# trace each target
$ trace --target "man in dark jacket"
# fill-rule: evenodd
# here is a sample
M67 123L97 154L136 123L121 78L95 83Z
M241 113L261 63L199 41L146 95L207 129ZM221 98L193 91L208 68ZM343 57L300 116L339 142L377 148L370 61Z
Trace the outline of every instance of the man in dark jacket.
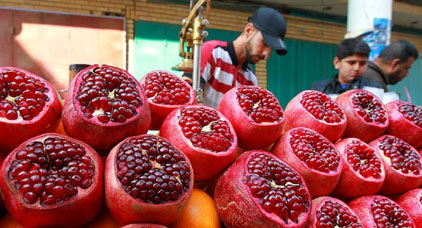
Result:
M407 76L410 68L413 63L418 57L419 53L415 46L411 43L407 41L403 40L399 40L392 43L382 50L379 56L373 62L369 62L366 72L364 72L363 77L366 79L376 80L381 84L384 91L388 91L387 86L389 84L393 85L400 81Z
M329 94L339 94L348 90L362 88L365 86L383 88L377 81L365 79L362 76L366 69L368 62L368 58L370 50L369 46L364 41L359 38L344 39L338 46L336 55L333 60L334 66L339 72L335 75L333 79L315 82L312 85L312 89L320 91Z

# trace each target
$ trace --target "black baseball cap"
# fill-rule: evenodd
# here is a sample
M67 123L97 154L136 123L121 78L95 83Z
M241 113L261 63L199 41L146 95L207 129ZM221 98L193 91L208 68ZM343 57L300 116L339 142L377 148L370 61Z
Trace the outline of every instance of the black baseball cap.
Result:
M277 54L281 55L285 55L287 53L287 49L286 45L284 41L286 30L286 23L284 17L276 10L272 8L261 8L256 10L252 16L248 18L248 22L252 23L255 27L261 31L265 42L267 46L271 47L272 49L276 50Z

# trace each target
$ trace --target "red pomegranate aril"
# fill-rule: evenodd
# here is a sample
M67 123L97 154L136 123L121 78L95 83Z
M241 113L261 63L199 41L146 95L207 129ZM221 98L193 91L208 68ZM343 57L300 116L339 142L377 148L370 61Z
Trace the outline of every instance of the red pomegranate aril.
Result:
M385 182L381 190L382 193L387 194L399 194L419 186L422 182L422 166L421 155L411 146L403 140L391 135L385 135L373 140L370 144L382 159L386 174Z
M58 134L48 133L30 139L18 146L5 160L1 168L3 177L0 181L1 190L4 195L7 209L18 222L26 227L80 226L86 223L99 212L102 200L103 165L99 155L88 145L78 140ZM83 170L93 175L81 176L77 173Z
M365 195L371 195L379 192L385 180L385 171L381 159L374 149L358 138L348 138L340 141L335 145L341 155L343 162L343 169L338 183L333 192L333 194L341 198L353 198Z
M150 128L154 130L158 130L166 116L171 112L181 106L186 105L191 105L196 103L195 98L195 93L190 85L179 77L169 72L160 70L148 72L140 81L143 89L148 99L152 115L152 123Z
M150 110L140 86L136 79L127 72L118 68L105 65L92 65L77 74L71 84L69 91L70 96L66 96L65 107L64 109L67 115L63 116L63 125L67 134L85 141L95 148L102 154L107 154L111 148L121 140L128 136L145 133L149 127L150 123Z
M285 129L286 131L296 127L305 127L316 131L321 134L329 140L333 142L337 141L345 131L347 122L345 114L342 108L327 95L321 92L312 90L305 90L294 97L288 104L284 112L285 116Z
M349 206L361 220L365 227L416 227L412 219L407 212L396 203L392 200L384 196L376 195L369 196L364 196L357 198L350 202Z
M302 175L306 182L313 198L323 195L327 195L333 190L339 179L343 164L338 151L330 141L318 133L310 129L304 128L294 128L283 134L283 135L272 148L272 152L279 158L287 163L297 170Z
M386 131L389 124L389 120L386 107L378 97L372 93L366 90L360 89L353 89L355 90L350 90L343 93L338 96L335 101L342 107L345 112L347 119L347 126L343 136L343 138L358 138L366 142L367 142L381 135Z
M304 227L307 222L311 205L309 192L303 179L295 170L269 153L262 151L249 151L244 153L236 160L234 164L227 169L219 179L216 186L214 196L216 202L217 210L222 220L227 227ZM243 208L249 208L245 211Z
M409 102L399 100L388 103L386 106L388 111L390 120L390 124L387 130L387 133L393 135L402 139L414 147L418 148L422 146L422 140L420 140L422 133L422 108L415 105Z
M0 149L5 153L9 152L25 140L41 133L54 130L58 123L62 108L56 92L51 84L44 79L22 69L11 67L0 67L0 117L3 117L0 123L0 127L4 133L0 134ZM6 153L1 156L6 156Z
M327 196L323 196L312 200L312 207L311 216L309 222L309 228L316 228L337 227L364 228L360 220L348 206L342 201L338 199L331 197Z
M156 222L162 224L169 224L175 221L180 214L189 199L193 185L193 175L191 166L189 161L185 155L174 147L166 139L152 135L141 135L127 138L116 146L112 151L107 159L106 176L106 199L107 205L114 218L122 224L126 224L136 222Z
M239 146L246 150L264 148L274 143L277 138L281 136L283 129L284 117L283 110L275 95L266 89L256 86L249 86L244 85L233 88L225 93L219 105L219 111L229 119L235 129L239 142Z
M179 149L185 153L189 158L195 171L195 180L206 180L210 179L227 167L235 159L237 147L237 137L230 122L219 112L213 108L201 105L192 105L182 107L174 111L166 118L161 127L160 131L160 135L168 140Z

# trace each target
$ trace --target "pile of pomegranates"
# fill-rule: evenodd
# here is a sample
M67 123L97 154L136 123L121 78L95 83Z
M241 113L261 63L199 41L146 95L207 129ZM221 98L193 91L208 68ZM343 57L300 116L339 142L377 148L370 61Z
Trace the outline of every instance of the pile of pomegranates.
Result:
M117 227L169 227L182 216L191 198L193 188L202 188L212 196L219 216L218 227L290 227L294 228L319 227L422 227L422 107L405 101L394 101L385 105L372 93L361 89L351 90L341 94L334 100L324 93L312 90L301 91L283 109L274 93L258 86L236 86L225 93L218 109L195 103L195 94L191 86L173 73L161 70L151 71L139 80L126 71L117 67L95 64L79 72L71 83L63 107L53 85L39 76L15 67L0 67L0 194L0 212L23 227L91 227L92 222L105 216Z

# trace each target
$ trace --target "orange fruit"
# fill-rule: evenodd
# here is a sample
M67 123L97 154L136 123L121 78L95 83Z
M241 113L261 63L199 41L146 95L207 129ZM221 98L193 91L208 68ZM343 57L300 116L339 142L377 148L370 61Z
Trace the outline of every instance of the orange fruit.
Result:
M174 228L220 228L220 222L216 208L214 200L205 192L194 187L191 198L187 206L184 210L181 216L171 227Z
M99 214L92 220L87 224L82 227L85 228L119 228L121 227L116 220L112 217L111 213L107 210L106 206L103 206L103 207Z
M63 135L67 135L65 131L64 130L62 120L62 118L60 118L59 123L55 131L55 133L61 134Z
M12 216L8 213L5 216L0 219L0 227L5 228L23 228L23 226L22 226L14 220Z

